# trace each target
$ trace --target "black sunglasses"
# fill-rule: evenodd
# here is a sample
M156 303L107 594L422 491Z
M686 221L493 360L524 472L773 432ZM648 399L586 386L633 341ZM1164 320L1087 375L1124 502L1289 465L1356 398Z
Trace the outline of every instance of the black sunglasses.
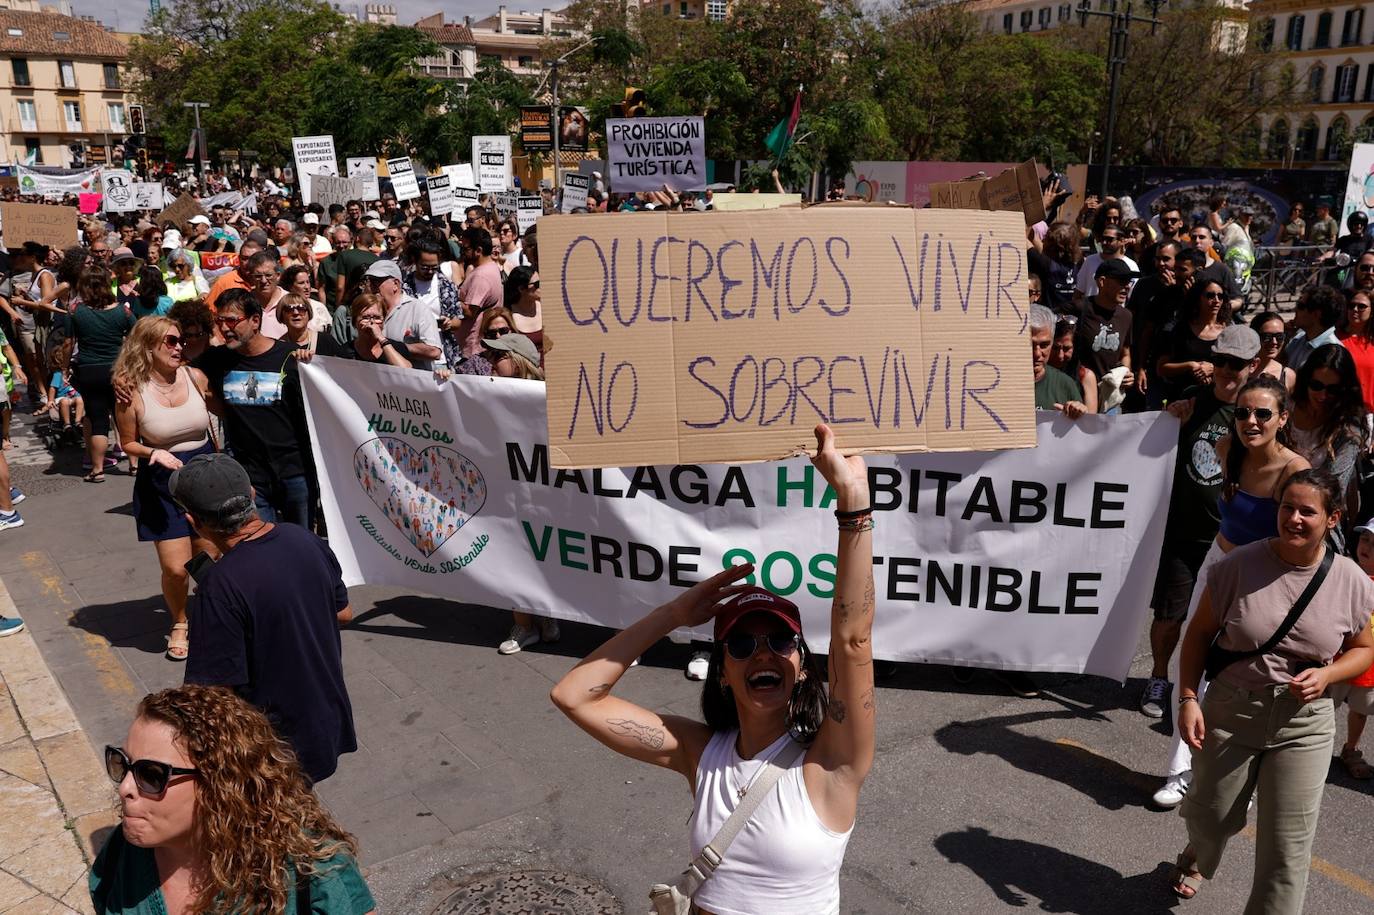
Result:
M1233 371L1240 371L1249 365L1251 360L1244 359L1232 356L1218 356L1215 361L1215 365L1227 368Z
M759 647L761 642L765 642L772 653L781 657L789 657L799 646L800 638L798 634L787 631L778 631L762 636L746 633L728 635L724 641L726 653L732 658L738 661L745 661L752 657Z
M1334 397L1340 394L1346 389L1341 385L1324 383L1313 378L1308 383L1309 389L1314 392L1318 392L1329 391Z
M1261 424L1269 422L1275 415L1273 410L1269 408L1260 408L1236 407L1234 410L1234 419L1241 422L1247 422L1252 416Z
M492 328L483 333L483 339L496 339L514 332L509 328Z
M135 761L130 759L121 748L107 745L105 749L105 762L107 774L116 785L121 784L126 774L132 772L135 784L142 792L152 795L162 795L166 790L172 776L198 774L198 769L177 767L161 761L143 759Z
M1259 332L1258 335L1262 344L1265 345L1276 342L1282 342L1286 336L1284 332Z

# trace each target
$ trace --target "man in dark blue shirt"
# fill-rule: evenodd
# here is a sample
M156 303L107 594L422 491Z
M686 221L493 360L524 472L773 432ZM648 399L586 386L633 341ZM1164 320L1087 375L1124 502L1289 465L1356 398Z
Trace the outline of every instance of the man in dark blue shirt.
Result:
M215 545L221 557L198 576L198 592L190 617L190 646L184 682L230 687L269 716L280 736L293 746L305 772L317 783L335 772L339 755L357 750L351 707L343 675L338 626L352 619L348 596L337 560L322 539L298 525L266 522L257 515L249 476L241 465L223 453L196 457L171 475L168 489L186 511L194 531Z

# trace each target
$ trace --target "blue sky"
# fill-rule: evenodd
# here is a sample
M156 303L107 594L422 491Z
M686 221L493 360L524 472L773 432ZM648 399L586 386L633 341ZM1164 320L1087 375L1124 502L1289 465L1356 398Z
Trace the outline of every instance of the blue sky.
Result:
M387 0L397 9L398 23L408 24L442 9L448 21L461 21L465 14L478 18L495 13L501 0ZM109 26L121 31L139 31L149 10L148 0L72 0L73 11L78 15L93 15ZM512 11L524 9L536 12L544 7L542 2L508 2L507 7ZM361 13L364 3L338 3L342 11ZM550 8L561 8L565 2L551 4Z

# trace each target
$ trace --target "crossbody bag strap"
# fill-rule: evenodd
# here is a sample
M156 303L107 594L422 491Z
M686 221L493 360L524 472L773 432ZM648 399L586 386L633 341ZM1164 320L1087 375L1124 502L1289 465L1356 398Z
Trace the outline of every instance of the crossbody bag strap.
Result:
M788 744L769 761L749 786L742 800L716 834L693 861L685 875L689 887L679 883L679 889L690 896L717 868L734 839L795 760L805 751L806 747L791 739Z
M1301 593L1280 626L1268 640L1253 650L1237 651L1223 648L1217 643L1220 638L1218 633L1209 649L1205 664L1207 677L1211 680L1224 669L1235 663L1271 652L1290 632L1324 582L1334 561L1335 551L1328 545L1317 571Z

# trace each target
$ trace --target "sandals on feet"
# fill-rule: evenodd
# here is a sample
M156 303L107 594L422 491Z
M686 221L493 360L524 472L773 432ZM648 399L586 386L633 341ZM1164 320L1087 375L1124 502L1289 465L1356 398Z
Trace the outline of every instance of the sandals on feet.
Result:
M1194 898L1199 890L1204 879L1200 873L1196 871L1196 861L1186 850L1178 855L1172 875L1170 887L1174 894L1180 898L1186 900Z
M83 481L90 483L101 483L105 482L105 476L103 471L98 471L92 470L83 477Z
M1365 760L1361 751L1355 747L1342 749L1339 758L1348 775L1353 778L1362 780L1374 777L1374 768Z
M171 633L168 638L168 647L165 654L166 658L173 661L182 662L186 661L189 651L189 624L185 622L172 624ZM181 633L179 638L177 632Z

